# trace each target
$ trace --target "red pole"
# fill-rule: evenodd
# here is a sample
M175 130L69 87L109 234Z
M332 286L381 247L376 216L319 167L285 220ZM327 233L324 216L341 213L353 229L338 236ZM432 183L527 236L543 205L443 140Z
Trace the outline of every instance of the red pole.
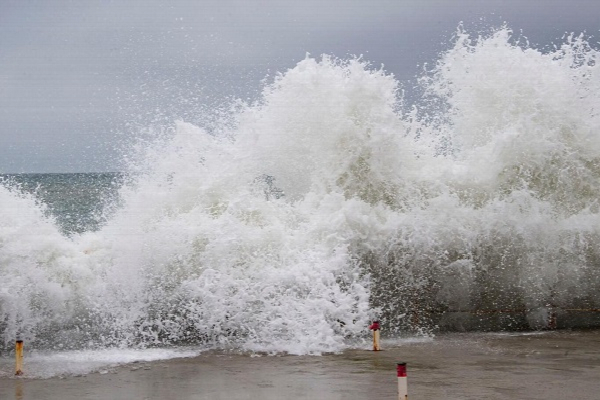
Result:
M380 325L379 321L373 321L373 324L369 326L369 330L373 330L373 351L380 351Z
M397 366L398 389L398 400L408 400L407 383L407 374L406 363L398 363Z

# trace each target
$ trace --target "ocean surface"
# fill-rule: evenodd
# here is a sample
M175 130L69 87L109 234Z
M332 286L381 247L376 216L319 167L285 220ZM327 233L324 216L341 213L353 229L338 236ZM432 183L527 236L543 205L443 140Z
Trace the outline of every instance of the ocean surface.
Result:
M421 98L413 104L406 103L400 81L360 59L307 58L265 84L261 98L250 104L237 103L206 117L207 126L179 121L143 129L127 157L127 170L117 174L32 174L3 176L0 188L0 349L9 352L16 337L24 338L30 349L88 351L103 349L174 349L180 346L196 346L274 354L321 354L364 345L371 320L380 319L384 336L430 335L440 330L520 330L595 325L600 305L600 81L597 50L583 37L568 37L554 48L541 50L516 41L508 28L502 28L485 37L459 31L436 63L419 78Z
M104 220L107 209L115 206L118 190L123 182L123 175L119 173L33 173L28 174L10 174L0 175L0 182L5 186L16 188L19 192L34 196L41 207L45 208L45 216L55 220L58 227L66 235L78 234L88 231L96 231Z

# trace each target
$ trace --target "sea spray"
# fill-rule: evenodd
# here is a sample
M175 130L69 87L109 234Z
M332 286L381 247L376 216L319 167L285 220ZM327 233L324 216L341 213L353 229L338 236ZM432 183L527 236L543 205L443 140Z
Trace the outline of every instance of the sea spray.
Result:
M429 138L440 155L435 162L439 173L428 178L445 184L445 193L425 201L411 212L411 224L398 230L403 234L397 239L392 263L404 273L411 271L406 279L379 267L375 269L407 286L408 308L415 318L439 316L448 311L462 311L461 321L437 321L453 328L466 329L475 327L514 328L530 326L532 321L525 321L530 310L545 307L595 308L598 303L598 266L593 244L597 239L597 197L594 189L599 183L599 120L595 110L599 107L597 53L582 37L569 36L563 45L546 54L517 42L506 27L486 37L473 38L460 29L457 34L455 46L442 56L433 70L421 80L426 93L436 100L433 113L445 113L424 118L437 123L421 127L420 140ZM482 318L476 311L505 311ZM589 221L575 226L573 217ZM429 220L417 219L420 213ZM410 282L416 277L419 284ZM573 241L581 243L573 248Z
M157 346L200 343L258 351L310 354L341 350L355 339L368 336L369 319L379 318L385 334L406 331L428 332L434 329L518 329L544 327L543 317L549 308L598 308L600 297L599 208L595 194L600 189L597 51L582 37L566 37L564 44L543 52L513 39L507 27L474 39L460 29L452 46L421 79L425 99L406 113L398 81L360 59L341 60L325 56L318 60L308 57L266 85L257 103L236 106L224 124L210 130L183 122L149 131L129 158L129 181L120 191L119 206L98 231L65 237L32 199L1 187L2 204L24 212L4 219L0 247L0 331L5 347L19 330L37 347Z
M45 214L45 206L31 196L0 185L0 202L2 206L0 213L0 327L4 344L12 343L17 336L27 341L35 337L37 331L55 323L63 323L69 320L73 307L71 303L71 289L75 289L71 282L83 280L90 271L77 267L78 251L70 240L63 236L52 219Z

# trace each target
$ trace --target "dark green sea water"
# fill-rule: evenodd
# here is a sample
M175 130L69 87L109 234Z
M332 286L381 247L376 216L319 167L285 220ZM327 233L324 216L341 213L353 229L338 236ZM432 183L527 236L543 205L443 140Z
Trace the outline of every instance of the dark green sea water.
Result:
M26 193L33 194L39 201L47 206L47 213L54 217L64 233L68 235L98 229L105 218L105 212L115 205L118 190L123 182L123 175L119 173L35 173L31 174L8 174L0 175L0 183Z

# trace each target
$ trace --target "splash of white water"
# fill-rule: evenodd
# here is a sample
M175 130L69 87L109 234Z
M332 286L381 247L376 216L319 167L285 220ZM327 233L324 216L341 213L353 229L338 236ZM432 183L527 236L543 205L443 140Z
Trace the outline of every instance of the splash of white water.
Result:
M392 329L450 323L436 317L444 311L501 308L533 309L546 306L588 306L600 303L599 237L600 141L599 130L600 84L595 50L581 37L570 37L558 48L547 53L514 42L509 29L503 27L488 37L473 39L460 29L454 45L421 80L427 96L420 107L403 114L398 82L381 70L372 70L363 60L306 59L265 87L261 101L233 113L232 122L209 134L203 128L179 122L143 144L130 165L134 181L120 192L123 205L100 230L68 239L60 235L33 200L0 187L3 228L0 235L0 331L6 345L17 332L41 346L157 345L206 342L252 350L310 354L343 349L349 339L363 336L369 319L377 315Z

